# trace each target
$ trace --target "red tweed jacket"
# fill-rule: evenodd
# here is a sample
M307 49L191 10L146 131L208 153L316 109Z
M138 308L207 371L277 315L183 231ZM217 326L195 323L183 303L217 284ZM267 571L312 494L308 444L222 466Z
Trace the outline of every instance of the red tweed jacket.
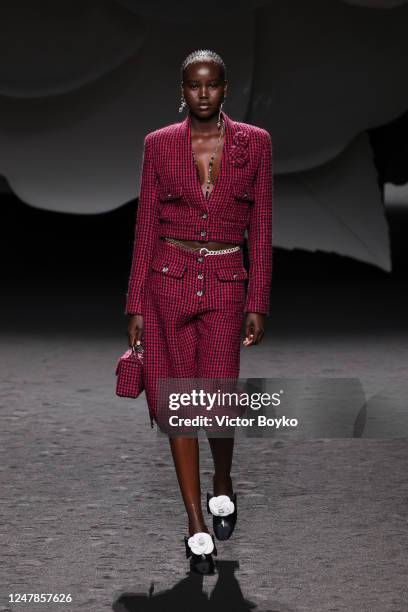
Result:
M143 314L143 295L145 281L157 239L161 236L181 239L215 241L244 244L246 229L248 237L249 278L245 308L245 312L270 314L270 292L272 265L272 147L270 134L260 127L233 120L222 110L225 123L225 136L220 169L216 182L209 197L205 198L196 172L191 147L189 114L182 122L172 124L151 132L145 136L139 200L137 212L132 264L128 286L125 314Z

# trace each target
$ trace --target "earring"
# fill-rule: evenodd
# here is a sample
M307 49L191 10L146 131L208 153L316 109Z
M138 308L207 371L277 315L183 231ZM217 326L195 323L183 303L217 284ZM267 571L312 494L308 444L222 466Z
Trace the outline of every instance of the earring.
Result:
M186 102L184 98L184 94L182 92L181 97L181 103L179 109L179 113L181 113L186 105Z
M221 102L218 115L217 126L219 130L221 126L221 113L222 107L225 99L224 97L224 100Z

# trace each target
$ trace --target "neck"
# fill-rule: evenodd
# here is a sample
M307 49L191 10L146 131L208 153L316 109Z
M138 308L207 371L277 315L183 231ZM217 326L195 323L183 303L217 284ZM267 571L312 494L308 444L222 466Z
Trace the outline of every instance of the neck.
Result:
M214 115L207 118L201 118L194 115L190 112L189 113L190 126L195 133L200 133L209 134L215 131L219 132L220 131L217 125L218 119L218 112ZM221 128L223 121L221 116L221 118Z

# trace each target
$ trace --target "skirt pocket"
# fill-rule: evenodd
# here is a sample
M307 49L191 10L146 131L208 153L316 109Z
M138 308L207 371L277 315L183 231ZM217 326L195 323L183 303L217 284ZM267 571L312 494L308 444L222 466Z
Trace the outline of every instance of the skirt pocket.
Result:
M170 299L181 299L184 293L184 283L183 279L187 269L187 265L183 262L170 261L164 257L157 257L153 259L150 267L150 271L148 279L150 290L157 295L161 295Z
M221 302L226 304L231 303L244 303L246 296L246 282L248 278L248 273L244 267L240 266L241 267L221 268L216 270L217 284L219 299Z

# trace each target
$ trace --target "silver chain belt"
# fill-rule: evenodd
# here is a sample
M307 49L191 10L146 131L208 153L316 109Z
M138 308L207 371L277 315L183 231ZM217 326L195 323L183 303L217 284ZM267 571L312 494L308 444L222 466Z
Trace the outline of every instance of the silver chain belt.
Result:
M199 251L201 256L205 250L204 256L210 255L214 255L230 253L238 251L242 247L237 246L219 250L211 250L205 247L190 247L175 239L171 238L164 238L165 241L170 242L179 246L189 251Z

